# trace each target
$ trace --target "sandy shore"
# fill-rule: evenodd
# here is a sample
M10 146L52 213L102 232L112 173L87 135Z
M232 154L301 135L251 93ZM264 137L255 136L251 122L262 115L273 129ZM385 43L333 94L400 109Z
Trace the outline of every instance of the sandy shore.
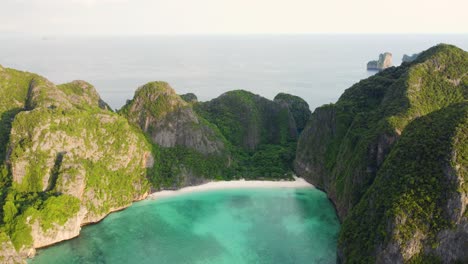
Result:
M204 184L196 186L185 187L175 191L167 190L155 192L149 195L146 199L155 199L163 197L167 197L186 193L199 192L211 190L233 189L246 188L295 188L312 187L314 186L307 182L302 178L294 177L295 181L288 181L284 180L278 181L271 181L249 180L218 181L211 182Z

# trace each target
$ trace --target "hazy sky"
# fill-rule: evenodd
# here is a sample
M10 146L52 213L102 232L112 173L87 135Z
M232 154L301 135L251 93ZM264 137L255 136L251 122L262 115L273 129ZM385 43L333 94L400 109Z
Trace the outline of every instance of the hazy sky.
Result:
M0 0L0 32L12 32L46 34L188 34L205 33L241 34L250 33L468 33L468 0L389 0L385 1L377 0L203 0Z

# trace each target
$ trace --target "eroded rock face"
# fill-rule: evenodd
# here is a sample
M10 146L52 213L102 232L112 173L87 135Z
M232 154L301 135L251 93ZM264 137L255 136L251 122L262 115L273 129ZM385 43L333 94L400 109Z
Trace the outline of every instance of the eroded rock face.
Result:
M338 252L341 261L345 263L405 263L411 261L424 261L435 258L446 264L455 261L466 262L466 253L461 249L466 243L466 191L465 182L467 165L459 153L466 149L466 121L468 117L466 109L468 74L468 53L453 46L439 45L420 54L414 63L406 63L399 67L385 70L357 84L345 91L336 104L328 105L316 109L299 139L295 163L296 173L324 190L335 204L340 217L343 221Z
M283 103L272 101L244 90L235 90L223 94L217 98L210 101L198 104L195 108L199 114L218 127L226 138L235 146L240 146L248 150L255 150L260 144L280 144L289 140L296 140L298 133L296 123L287 103Z
M386 52L384 53L379 55L379 59L377 60L369 61L367 65L367 70L376 70L380 71L390 67L392 66L392 54L388 52Z
M127 117L130 122L139 126L146 133L150 136L153 142L163 147L170 147L181 146L193 149L204 154L217 154L222 153L225 147L220 135L210 127L208 123L199 117L194 111L191 106L181 98L175 92L167 83L161 82L153 82L140 87L136 92L134 98L130 101L122 108L121 113Z
M82 81L77 81L58 87L41 77L27 73L13 71L7 78L25 79L24 84L25 95L22 105L20 101L17 106L23 106L12 117L10 127L6 162L10 169L11 185L6 200L10 209L8 217L14 219L16 224L10 229L0 255L7 261L16 261L9 245L13 245L19 259L33 256L36 249L78 236L82 225L99 221L109 213L129 206L133 201L145 198L149 190L149 184L146 177L148 166L152 166L154 161L150 145L142 134L130 125L126 119L110 111L92 86ZM28 197L27 204L31 207L24 206L21 212L15 209L16 197ZM19 80L0 87L0 91L10 88L10 85L18 85ZM48 210L54 210L54 214L43 213ZM43 204L38 207L33 205Z
M26 264L25 256L21 256L15 249L13 245L10 240L5 240L4 242L0 242L0 259L1 263L8 264L16 264L20 263L22 264Z
M194 103L198 102L198 99L196 95L192 93L186 93L188 94L183 94L179 96L185 101L189 103Z
M110 108L100 97L97 91L94 86L84 81L80 80L76 80L69 83L58 85L57 88L64 92L67 96L69 101L77 108L92 107L98 107L102 109L110 110Z
M284 93L280 93L274 97L274 101L284 105L288 107L295 121L295 124L299 135L303 131L311 115L311 112L309 106L306 101L301 98L300 97Z
M79 235L84 218L88 210L84 207L81 207L78 213L74 216L69 219L62 225L56 224L51 228L46 231L43 230L38 221L34 221L31 225L31 234L33 238L33 248L40 248L48 246L56 243L62 241L70 239L75 237Z
M410 63L411 62L415 60L416 60L420 53L416 53L411 55L404 54L402 58L402 62Z

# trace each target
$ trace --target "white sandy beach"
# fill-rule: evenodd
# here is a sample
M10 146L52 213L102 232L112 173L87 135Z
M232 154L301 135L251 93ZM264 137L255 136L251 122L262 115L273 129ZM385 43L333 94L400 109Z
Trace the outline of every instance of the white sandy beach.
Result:
M155 192L149 195L148 195L147 199L154 199L182 194L187 193L208 191L209 190L235 189L244 188L302 188L306 187L313 188L314 186L307 182L302 178L294 177L295 181L289 181L285 180L275 181L248 180L219 181L215 181L200 185L187 187L172 191L173 190L167 190Z

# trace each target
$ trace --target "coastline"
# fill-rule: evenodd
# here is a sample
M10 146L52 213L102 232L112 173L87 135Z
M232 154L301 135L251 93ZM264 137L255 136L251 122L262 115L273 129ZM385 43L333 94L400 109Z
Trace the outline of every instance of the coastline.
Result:
M242 180L222 181L214 181L199 185L195 186L191 186L182 188L178 190L165 190L159 191L152 193L147 196L146 200L154 200L160 198L169 197L188 193L209 191L212 190L235 189L250 188L315 188L315 187L302 178L294 176L294 181L281 180L277 181L248 180L240 179Z

